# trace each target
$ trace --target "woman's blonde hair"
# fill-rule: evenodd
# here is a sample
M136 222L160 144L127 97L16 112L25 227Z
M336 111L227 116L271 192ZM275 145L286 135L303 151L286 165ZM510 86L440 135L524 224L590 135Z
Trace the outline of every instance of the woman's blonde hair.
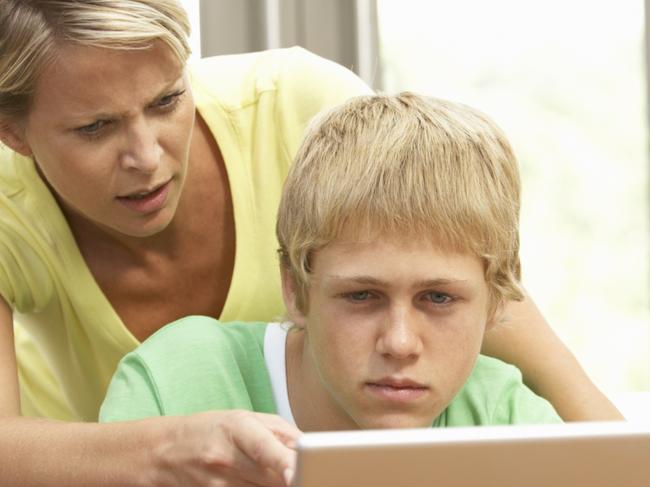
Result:
M177 0L0 0L0 119L18 119L26 114L39 76L48 64L54 61L57 49L68 43L87 46L116 49L140 49L149 47L155 39L164 42L184 65L191 51L187 39L190 29L189 22L185 11Z
M446 249L474 254L483 260L493 313L504 299L521 300L518 221L520 205L520 183L517 163L509 143L499 128L487 117L478 111L464 105L403 92L397 96L378 95L357 97L326 113L312 122L287 178L278 214L277 231L281 260L293 277L300 310L306 311L311 254L339 238L428 238Z

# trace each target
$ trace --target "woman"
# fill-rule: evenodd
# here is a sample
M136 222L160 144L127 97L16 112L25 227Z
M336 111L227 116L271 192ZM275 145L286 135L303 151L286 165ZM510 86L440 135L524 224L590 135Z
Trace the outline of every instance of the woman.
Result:
M282 312L273 230L280 187L307 121L318 111L369 89L350 72L298 49L207 59L186 70L188 21L181 7L173 0L74 1L0 0L0 138L6 147L0 150L0 416L0 464L4 485L207 485L219 478L226 485L283 485L282 473L292 460L291 443L299 432L275 418L243 412L206 413L183 418L159 418L128 424L97 425L93 422L117 360L166 323L189 314L203 314L227 320L269 320ZM487 341L487 352L519 365L531 386L552 401L565 420L617 418L618 413L593 385L529 300L508 310L513 324ZM259 442L272 443L269 457L259 458Z

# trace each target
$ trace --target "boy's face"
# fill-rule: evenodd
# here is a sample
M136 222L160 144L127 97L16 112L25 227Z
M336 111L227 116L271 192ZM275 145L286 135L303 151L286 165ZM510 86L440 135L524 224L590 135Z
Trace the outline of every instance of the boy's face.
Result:
M362 242L338 241L316 252L313 258L308 300L309 308L306 314L297 313L297 322L305 327L305 357L326 392L322 414L328 415L328 420L346 428L388 428L427 427L440 414L462 387L471 372L480 349L488 315L488 289L485 281L482 262L475 256L444 251L429 241L404 239L400 242L380 238L374 241Z

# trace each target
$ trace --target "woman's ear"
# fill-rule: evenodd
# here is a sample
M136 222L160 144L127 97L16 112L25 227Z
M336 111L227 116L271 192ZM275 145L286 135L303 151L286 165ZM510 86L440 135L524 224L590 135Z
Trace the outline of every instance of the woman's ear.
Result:
M28 157L32 155L32 152L30 147L25 139L23 131L17 124L9 122L4 122L0 121L0 141L14 151L24 156Z
M282 284L283 297L289 320L298 327L303 328L306 323L306 317L300 309L298 305L298 297L297 297L295 281L289 268L281 263L280 268Z

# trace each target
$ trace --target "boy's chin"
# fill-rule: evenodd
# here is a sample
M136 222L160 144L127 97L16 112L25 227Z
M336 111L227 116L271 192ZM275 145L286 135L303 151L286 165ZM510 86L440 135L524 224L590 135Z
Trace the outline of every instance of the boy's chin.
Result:
M395 429L418 428L430 428L437 416L417 416L410 414L403 413L401 414L387 414L379 416L361 418L357 423L360 429Z

